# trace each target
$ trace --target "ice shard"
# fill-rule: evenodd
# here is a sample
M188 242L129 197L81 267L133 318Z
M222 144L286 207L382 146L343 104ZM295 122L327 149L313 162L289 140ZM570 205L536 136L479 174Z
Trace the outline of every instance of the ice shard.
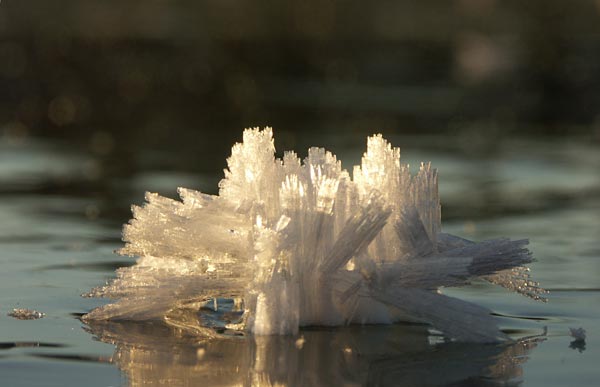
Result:
M177 311L184 309L200 309L207 303L218 304L219 299L235 300L240 309L239 318L224 323L224 327L260 335L297 333L299 327L310 325L340 325L352 323L392 323L399 316L428 323L451 339L459 341L494 342L507 338L496 326L488 309L438 293L441 287L463 286L476 276L541 301L545 291L530 279L526 265L533 260L524 240L495 239L477 243L442 232L437 170L424 162L416 175L411 175L408 166L400 162L400 149L393 147L380 135L369 137L361 165L354 167L352 178L334 155L321 148L310 148L304 162L293 152L286 152L283 159L276 159L272 128L244 130L243 143L234 144L218 197L180 188L181 202L148 193L145 206L132 208L134 217L124 228L121 254L139 257L135 266L117 270L117 278L104 286L92 290L89 295L116 299L115 303L95 309L83 318L90 320L137 320L160 319L177 326L185 325Z

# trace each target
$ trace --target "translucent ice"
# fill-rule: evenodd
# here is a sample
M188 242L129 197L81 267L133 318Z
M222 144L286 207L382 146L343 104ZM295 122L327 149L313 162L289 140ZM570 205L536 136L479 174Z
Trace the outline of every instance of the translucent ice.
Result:
M400 152L379 135L369 137L362 164L354 167L352 178L333 154L321 148L311 148L303 163L294 152L286 152L282 160L276 158L271 128L244 130L243 142L233 146L218 197L180 188L181 202L148 193L144 207L133 207L134 218L124 227L123 238L126 244L119 253L139 257L136 265L118 270L116 279L105 286L92 290L88 295L116 298L117 302L93 310L85 319L164 320L173 325L191 327L178 311L199 308L209 302L218 308L218 299L235 300L243 312L240 319L232 319L226 327L260 335L296 333L300 326L360 323L390 323L400 318L427 322L450 338L461 341L493 342L507 338L498 328L488 309L438 293L440 288L465 285L476 276L535 299L542 299L543 290L530 279L526 264L532 261L526 240L495 239L477 243L441 232L441 208L439 200L437 171L424 162L415 176L411 175L408 166L400 162Z

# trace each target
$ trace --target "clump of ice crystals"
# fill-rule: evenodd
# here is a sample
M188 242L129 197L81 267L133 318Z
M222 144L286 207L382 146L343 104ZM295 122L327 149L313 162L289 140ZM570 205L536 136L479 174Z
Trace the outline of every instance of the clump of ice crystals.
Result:
M218 197L180 187L181 202L148 192L144 207L133 206L134 218L124 227L123 238L126 244L119 253L139 257L135 266L118 270L116 279L105 286L93 290L89 295L117 298L117 302L93 310L85 319L165 320L174 325L183 324L172 312L222 298L237 300L243 307L243 318L227 327L257 334L296 334L300 326L360 323L391 323L402 318L428 323L451 339L462 341L492 342L508 338L498 329L488 309L440 293L439 288L460 286L477 276L538 300L544 291L531 281L524 265L532 261L526 240L495 239L477 243L441 232L441 209L438 193L438 172L427 163L421 164L419 172L412 176L407 165L400 163L400 148L394 148L380 135L369 137L362 164L354 167L352 178L333 154L321 148L310 148L303 163L294 152L286 152L282 160L276 158L272 129L245 129L242 143L234 144Z
M45 313L37 311L32 309L20 308L16 308L7 314L7 315L16 319L23 320L32 320L39 319L45 317Z

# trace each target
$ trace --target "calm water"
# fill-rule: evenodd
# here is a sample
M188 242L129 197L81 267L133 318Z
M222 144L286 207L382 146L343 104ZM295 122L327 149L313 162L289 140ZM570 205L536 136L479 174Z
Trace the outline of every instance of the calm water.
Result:
M112 254L120 245L120 225L129 219L129 203L140 203L146 189L172 196L179 185L214 193L227 153L207 160L208 173L183 173L180 169L156 167L156 154L148 152L138 156L137 168L125 167L118 155L110 159L95 158L70 145L31 138L0 137L0 385L12 386L267 385L344 385L493 385L498 382L531 386L598 386L600 349L600 146L582 141L518 140L489 144L484 141L467 145L446 137L398 137L389 139L403 148L403 159L416 166L419 160L431 160L439 170L445 231L478 240L500 236L529 238L537 262L532 265L534 277L550 290L549 303L537 303L482 282L446 292L477 302L494 310L503 329L516 339L547 334L521 343L503 346L443 343L422 325L375 326L304 330L299 337L228 338L207 342L157 324L100 324L87 328L77 317L100 304L101 300L81 298L80 294L110 278L118 267L131 264L133 260ZM330 144L348 169L364 151L364 138L308 136L295 142L300 153L310 145ZM46 318L24 322L7 316L10 310L20 307L46 312ZM573 343L568 327L584 327L589 335L585 343ZM201 163L205 155L194 155Z

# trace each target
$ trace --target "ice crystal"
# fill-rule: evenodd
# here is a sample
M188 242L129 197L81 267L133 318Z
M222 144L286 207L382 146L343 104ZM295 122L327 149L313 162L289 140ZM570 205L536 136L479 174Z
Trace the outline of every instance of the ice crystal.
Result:
M569 328L570 332L570 336L574 338L577 341L585 341L586 337L586 330L583 328L582 327L578 328L570 328L572 327Z
M181 202L148 192L145 206L132 208L134 217L124 228L123 237L126 244L119 253L139 257L136 265L118 270L116 279L105 286L92 290L89 295L116 298L117 302L93 310L85 319L117 319L132 320L163 319L174 325L185 325L177 311L201 306L222 299L236 300L243 311L241 318L231 322L226 327L258 334L296 334L300 326L360 323L390 323L400 318L427 322L453 340L491 342L504 339L488 309L440 293L439 288L461 286L478 277L535 299L542 299L543 290L531 279L524 265L532 261L526 240L495 239L477 243L441 232L441 209L438 193L438 174L429 163L422 163L417 175L411 175L408 165L400 163L400 148L394 148L380 135L369 137L361 165L354 167L352 178L333 154L321 148L310 148L303 163L294 152L286 152L282 160L276 159L272 128L244 130L243 142L233 146L218 197L180 187Z

